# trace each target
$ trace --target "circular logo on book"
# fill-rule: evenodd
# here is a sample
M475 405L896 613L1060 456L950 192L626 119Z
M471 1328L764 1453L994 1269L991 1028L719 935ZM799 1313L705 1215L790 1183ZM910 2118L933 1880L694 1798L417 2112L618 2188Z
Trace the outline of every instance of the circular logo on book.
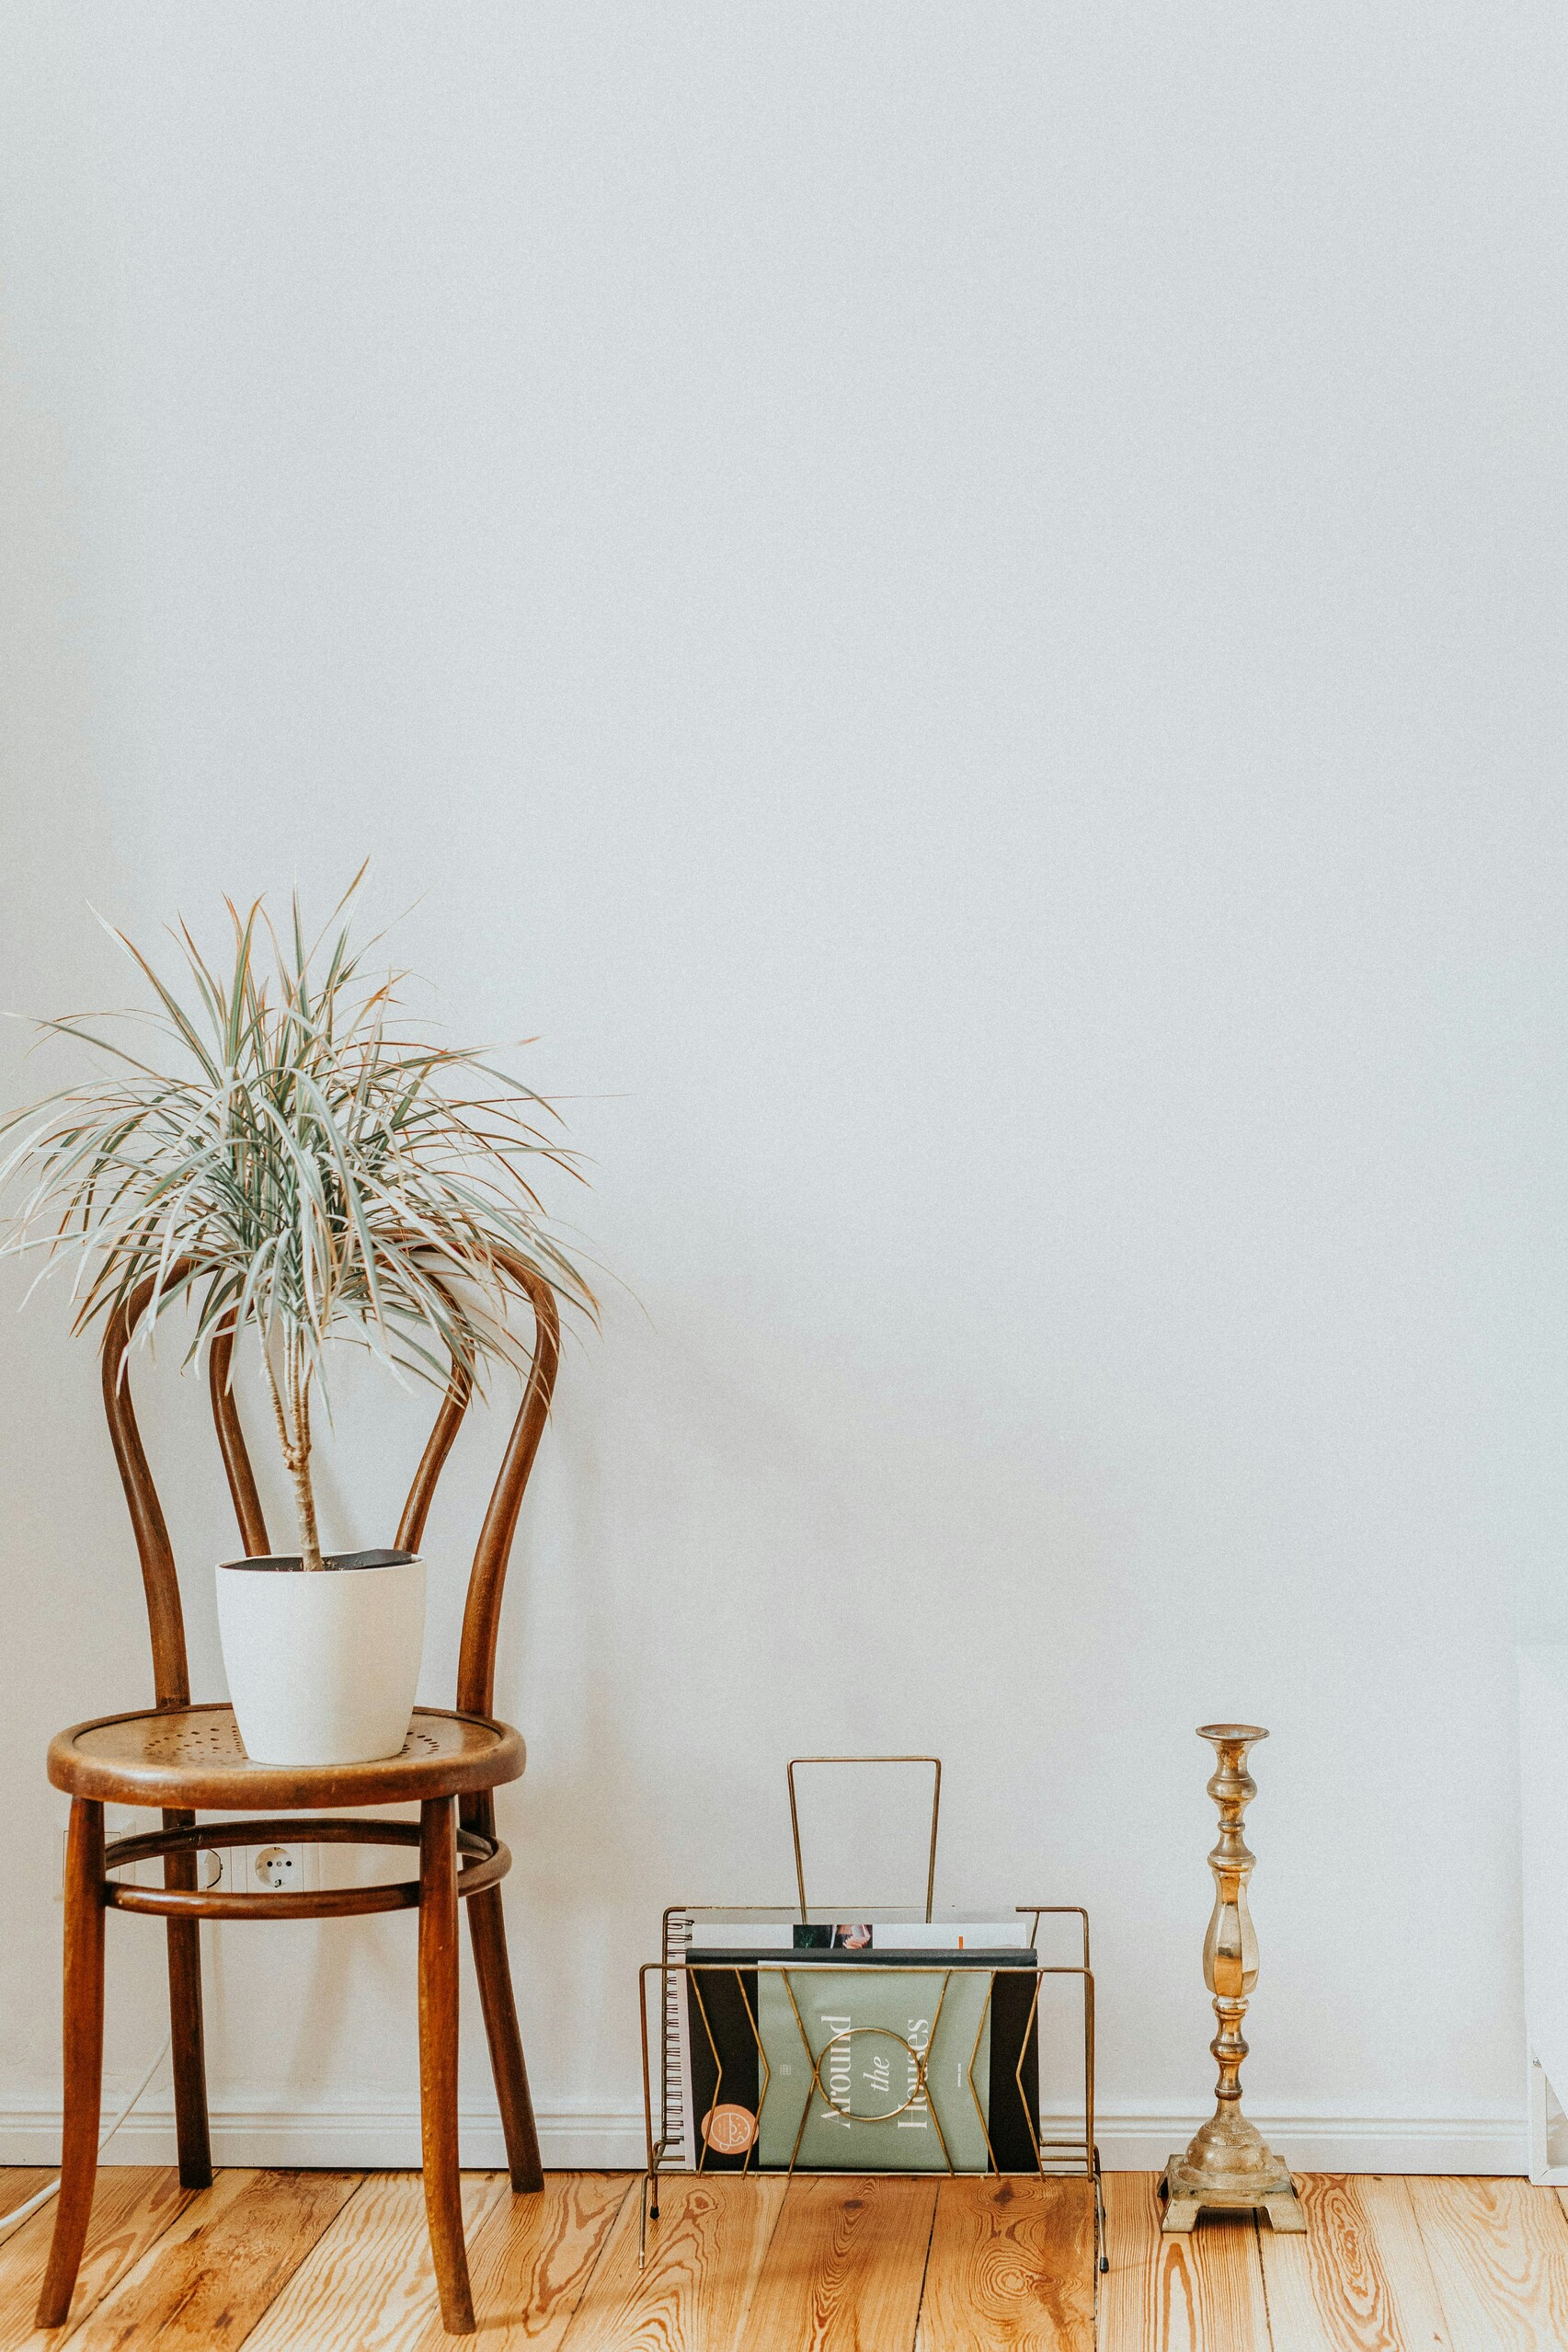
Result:
M753 2113L738 2104L715 2104L703 2119L701 2128L705 2142L714 2152L725 2155L739 2155L750 2148L758 2137L758 2121Z

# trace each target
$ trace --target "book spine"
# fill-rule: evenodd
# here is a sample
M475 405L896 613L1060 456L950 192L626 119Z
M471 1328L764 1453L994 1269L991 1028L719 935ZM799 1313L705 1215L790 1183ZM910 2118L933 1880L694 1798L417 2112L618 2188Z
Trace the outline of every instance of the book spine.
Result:
M683 1968L672 1965L684 1961L692 1942L691 1915L673 1911L668 1919L665 1961L672 1969L666 1981L663 2026L662 2124L667 2163L677 2148L684 2169L696 2169L695 2131L690 2093L689 2004L686 1996L688 1979Z

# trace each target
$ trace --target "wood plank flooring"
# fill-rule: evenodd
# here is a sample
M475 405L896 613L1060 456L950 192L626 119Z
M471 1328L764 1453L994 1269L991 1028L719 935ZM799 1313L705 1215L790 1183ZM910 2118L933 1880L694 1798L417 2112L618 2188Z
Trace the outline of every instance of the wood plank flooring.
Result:
M468 2174L464 2194L481 2352L1568 2352L1568 2213L1556 2193L1513 2179L1303 2175L1309 2234L1279 2237L1245 2220L1208 2220L1189 2238L1161 2239L1153 2174L1108 2174L1105 2183L1108 2263L1095 2310L1091 2198L1078 2181L670 2177L640 2266L635 2176L551 2174L542 2197L513 2198L504 2174ZM440 2326L418 2174L231 2171L194 2196L159 2167L103 2170L81 2278L67 2326L41 2335L31 2325L53 2207L0 2236L0 2352L432 2352L459 2344ZM39 2172L0 2171L0 2216L44 2184Z
M1058 2352L1058 2347L1092 2344L1094 2291L1093 2206L1080 2183L1065 2180L1043 2182L972 2178L941 2183L927 2259L916 2338L916 2352L968 2352L976 2344L1008 2347L1008 2352Z

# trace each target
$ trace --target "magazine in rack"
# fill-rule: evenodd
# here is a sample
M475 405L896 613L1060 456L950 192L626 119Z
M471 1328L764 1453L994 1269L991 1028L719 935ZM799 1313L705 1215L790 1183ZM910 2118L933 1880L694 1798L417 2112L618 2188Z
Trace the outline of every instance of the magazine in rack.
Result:
M1038 2082L1037 1980L1026 1918L937 1917L883 1910L857 1922L800 1920L797 1910L674 1912L667 1922L667 1951L686 1963L671 1986L665 2125L690 2170L765 2170L1022 2171L1036 2171ZM723 2106L731 2144L745 2132L736 2108L757 2122L745 2145L717 2144L708 2119ZM886 2120L887 2132L853 2134L854 2124Z

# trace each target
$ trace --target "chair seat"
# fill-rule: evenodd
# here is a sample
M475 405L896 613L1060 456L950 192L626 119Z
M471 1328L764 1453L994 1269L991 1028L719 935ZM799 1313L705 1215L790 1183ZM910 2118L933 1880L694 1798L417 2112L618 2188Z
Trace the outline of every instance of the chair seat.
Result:
M243 1750L231 1705L223 1704L135 1712L74 1725L55 1737L47 1754L50 1783L75 1797L177 1810L356 1807L474 1794L515 1780L523 1773L526 1750L520 1732L500 1721L452 1711L418 1707L405 1747L396 1757L341 1765L292 1766L253 1762Z

